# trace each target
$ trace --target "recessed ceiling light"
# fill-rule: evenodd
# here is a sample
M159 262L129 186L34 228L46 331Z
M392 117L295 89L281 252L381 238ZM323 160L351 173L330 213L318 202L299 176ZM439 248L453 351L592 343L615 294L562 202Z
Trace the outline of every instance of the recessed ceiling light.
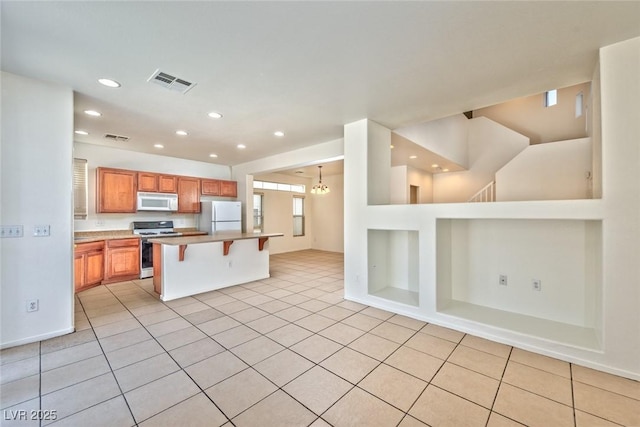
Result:
M89 133L83 130L77 130L73 132L76 134L81 135L88 135Z
M112 88L117 88L121 86L120 83L114 80L106 78L102 78L98 79L98 82L103 85Z
M207 114L209 115L208 116L215 119L219 119L223 117L222 114L221 114L217 112L211 112Z
M217 154L213 153L209 154L209 157L212 158L217 158L218 156Z
M160 149L161 149L165 147L161 144L154 144L154 147Z
M412 155L408 158L412 159L416 159L418 157L416 155Z
M431 167L433 168L437 168L440 166L437 164L432 164Z
M85 110L84 113L91 116L98 117L102 115L102 114L94 110Z
M275 131L274 134L277 137L282 137L286 134L282 131Z
M446 168L441 171L445 172L448 172L450 170Z
M247 147L243 144L238 144L237 147L239 149L244 149Z
M394 147L393 143L391 146L390 144L390 148L393 149Z
M180 136L187 136L188 134L189 133L183 130L177 130L175 133Z

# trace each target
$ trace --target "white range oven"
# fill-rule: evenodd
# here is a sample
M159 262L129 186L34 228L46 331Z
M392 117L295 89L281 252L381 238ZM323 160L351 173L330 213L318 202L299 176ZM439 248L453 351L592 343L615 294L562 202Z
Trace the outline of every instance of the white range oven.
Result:
M156 237L164 237L181 236L182 234L174 230L173 221L135 221L133 224L133 234L140 236L141 240L140 261L140 278L153 277L153 244L147 240Z

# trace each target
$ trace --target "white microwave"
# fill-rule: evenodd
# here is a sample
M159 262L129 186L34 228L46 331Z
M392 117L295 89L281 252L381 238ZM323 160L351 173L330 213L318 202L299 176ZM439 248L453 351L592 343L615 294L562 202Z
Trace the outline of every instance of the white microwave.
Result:
M137 211L178 211L178 195L171 193L157 193L137 192Z

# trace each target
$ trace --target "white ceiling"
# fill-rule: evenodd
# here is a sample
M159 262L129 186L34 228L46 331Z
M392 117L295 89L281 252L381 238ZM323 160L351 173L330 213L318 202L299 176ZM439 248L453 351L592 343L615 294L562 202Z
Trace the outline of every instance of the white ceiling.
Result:
M640 35L640 2L526 2L311 2L200 2L57 1L35 2L2 0L1 5L2 71L67 85L75 90L75 128L87 130L91 135L74 137L78 141L208 162L231 165L343 137L343 125L366 117L392 129L497 103L506 100L590 80L596 63L597 48ZM146 82L156 69L198 84L183 95ZM132 137L128 143L111 143L102 138L106 132ZM123 87L113 90L96 83L101 76L118 80ZM90 118L81 112L90 108L104 113L100 118ZM217 121L207 117L209 111L218 111L225 116ZM186 138L174 135L179 128L191 133ZM287 133L279 139L272 134L278 129ZM152 147L157 142L166 146L162 151ZM235 148L240 143L247 145L245 151ZM217 159L208 158L210 153L219 154Z

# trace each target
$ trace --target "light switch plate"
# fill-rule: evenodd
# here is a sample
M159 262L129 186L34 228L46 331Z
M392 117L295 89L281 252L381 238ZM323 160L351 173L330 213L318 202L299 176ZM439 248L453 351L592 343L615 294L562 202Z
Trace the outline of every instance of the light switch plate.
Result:
M50 236L50 225L35 225L33 228L33 236L36 237L45 237Z
M1 226L0 231L0 237L3 238L16 238L23 237L23 226L21 225L9 225L7 226Z

